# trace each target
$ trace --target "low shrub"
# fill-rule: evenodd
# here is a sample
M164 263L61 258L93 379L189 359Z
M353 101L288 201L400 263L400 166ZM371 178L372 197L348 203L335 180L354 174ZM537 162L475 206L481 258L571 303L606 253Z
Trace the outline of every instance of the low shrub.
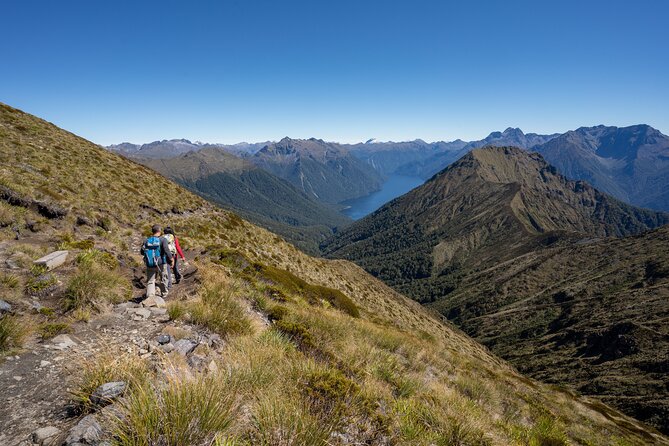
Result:
M274 305L268 309L267 314L270 321L277 321L281 320L285 318L289 312L288 308L284 306L280 305Z
M307 328L303 324L282 320L280 320L275 323L274 327L280 332L288 336L301 347L309 349L316 348L316 345L311 334Z

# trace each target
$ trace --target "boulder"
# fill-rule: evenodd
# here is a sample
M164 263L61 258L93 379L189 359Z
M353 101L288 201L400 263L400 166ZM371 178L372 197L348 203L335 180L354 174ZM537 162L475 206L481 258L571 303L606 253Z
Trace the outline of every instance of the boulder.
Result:
M106 383L98 387L91 395L90 399L93 404L99 406L104 406L113 402L113 400L121 396L125 391L127 387L127 383L123 381L115 381Z
M38 259L33 262L35 265L46 266L47 270L51 270L60 266L65 262L69 253L68 251L63 250L61 251L56 251Z
M53 426L48 426L36 430L31 434L31 438L32 442L41 446L49 446L57 444L57 438L61 431L57 428Z
M93 445L99 442L103 433L101 426L94 415L88 415L80 420L69 432L64 444L67 446L72 446L78 444Z

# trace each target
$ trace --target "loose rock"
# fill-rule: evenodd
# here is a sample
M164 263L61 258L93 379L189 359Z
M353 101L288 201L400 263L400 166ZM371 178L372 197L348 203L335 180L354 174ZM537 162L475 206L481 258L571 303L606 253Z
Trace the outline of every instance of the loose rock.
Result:
M32 433L31 438L32 442L38 444L42 446L48 446L55 445L57 439L56 437L60 434L60 430L53 426L49 426L38 429Z
M109 382L102 385L97 388L90 397L91 402L95 405L102 406L112 403L114 399L119 398L125 391L128 385L123 381L118 381L114 382Z
M97 444L101 437L103 432L101 427L94 415L89 415L80 420L81 421L70 430L64 445L71 446L75 445L78 443L91 445L93 444Z
M174 349L183 356L187 355L194 350L197 345L195 342L186 339L182 339L174 343Z
M152 307L165 308L166 304L163 298L156 295L155 296L149 297L142 301L142 305L145 307Z
M157 342L161 345L162 345L170 343L171 339L171 336L166 334L162 334L157 337Z
M61 334L53 338L51 341L53 344L53 348L60 350L64 350L71 347L77 345L69 336L65 334Z
M0 313L7 312L7 313L12 311L12 306L7 302L3 300L0 300Z

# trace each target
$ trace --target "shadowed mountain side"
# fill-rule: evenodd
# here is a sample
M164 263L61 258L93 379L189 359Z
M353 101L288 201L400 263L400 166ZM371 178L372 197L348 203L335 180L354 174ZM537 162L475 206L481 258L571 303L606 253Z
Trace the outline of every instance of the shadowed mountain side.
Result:
M327 206L312 199L289 183L255 166L250 162L236 157L221 149L210 148L167 159L137 159L143 164L176 181L190 190L213 202L236 212L253 222L281 235L302 249L313 254L318 252L318 244L331 235L336 228L343 227L350 223L349 219Z
M669 282L669 226L628 238L589 241L565 247L553 248L530 253L481 271L471 273L463 277L456 290L431 306L457 323L467 332L510 361L522 371L547 382L568 383L582 394L595 395L618 408L669 433Z

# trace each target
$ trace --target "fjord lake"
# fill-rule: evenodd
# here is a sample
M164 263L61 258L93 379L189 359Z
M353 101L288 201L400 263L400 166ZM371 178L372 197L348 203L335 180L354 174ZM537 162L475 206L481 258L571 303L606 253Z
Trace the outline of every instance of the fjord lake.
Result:
M383 184L380 190L366 196L346 201L341 204L347 206L342 212L347 216L355 220L360 219L373 212L386 203L397 197L402 195L424 183L423 179L419 177L394 174L391 174Z

